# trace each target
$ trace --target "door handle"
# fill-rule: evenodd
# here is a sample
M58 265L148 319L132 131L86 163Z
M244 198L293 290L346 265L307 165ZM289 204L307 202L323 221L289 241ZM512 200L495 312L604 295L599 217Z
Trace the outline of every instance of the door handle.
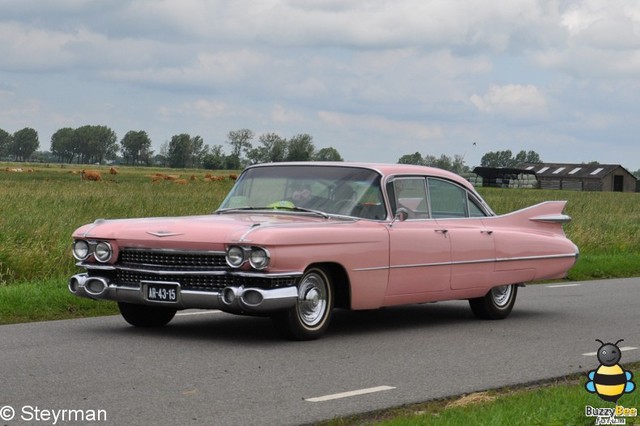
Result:
M480 231L482 234L486 234L489 235L493 234L494 231L490 230L482 230Z
M448 233L448 229L436 229L435 232L439 233L446 234Z

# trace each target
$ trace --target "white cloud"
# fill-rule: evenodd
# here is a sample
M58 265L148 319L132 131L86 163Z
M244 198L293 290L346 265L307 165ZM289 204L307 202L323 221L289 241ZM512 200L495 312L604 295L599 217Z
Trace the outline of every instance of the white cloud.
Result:
M441 139L443 135L442 129L438 126L430 126L415 122L406 122L395 120L391 120L381 116L349 114L345 114L328 111L319 111L318 116L322 122L332 126L337 127L354 130L365 130L367 133L372 132L383 133L389 142L398 139L412 139L418 141L424 141L434 139Z
M303 114L291 109L286 108L282 105L278 104L271 109L270 117L273 122L278 124L289 123L294 123L303 122L304 118Z
M334 146L347 158L384 156L393 162L402 154L429 149L429 154L463 154L471 141L482 142L482 149L548 149L547 160L571 161L571 152L601 147L604 140L626 153L622 161L638 158L631 169L640 168L640 155L628 155L637 145L640 86L640 3L626 0L521 0L508 2L424 0L138 0L103 2L87 0L0 0L0 107L4 127L16 129L31 125L55 130L62 125L77 126L98 121L125 131L131 126L147 130L161 142L176 133L186 131L221 140L233 128L278 129L284 136L309 132L320 146Z
M63 48L74 37L69 34L35 28L13 22L0 22L0 40L4 40L0 44L0 61L3 70L21 71L26 70L54 70L67 67L72 56Z
M538 117L546 113L547 103L545 96L538 88L532 85L522 85L510 84L502 86L492 85L486 94L482 96L475 94L471 96L470 100L479 111L486 113L503 115L522 118L531 117Z

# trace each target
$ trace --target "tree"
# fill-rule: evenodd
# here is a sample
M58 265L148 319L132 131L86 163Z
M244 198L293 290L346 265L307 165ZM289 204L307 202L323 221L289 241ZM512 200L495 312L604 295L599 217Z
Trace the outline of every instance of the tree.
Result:
M399 164L425 165L424 164L422 154L418 152L413 153L415 154L406 154L399 158L398 163Z
M74 131L74 151L78 158L79 162L88 163L101 163L106 159L115 159L118 151L117 137L114 131L105 126L100 126L86 125L78 128Z
M280 162L286 160L287 150L287 140L274 133L268 133L260 136L259 139L261 146L251 149L247 153L247 158L252 164L272 162Z
M514 161L515 165L525 163L542 163L539 154L532 150L527 152L523 150L515 155Z
M512 153L509 149L504 151L499 151L486 153L481 159L481 166L486 167L513 167L514 163Z
M288 143L288 150L286 160L289 161L310 161L312 160L315 149L312 136L305 134L299 134L290 139Z
M0 129L0 158L1 158L8 155L9 153L10 146L12 141L12 137L9 133L4 130Z
M199 136L192 137L187 134L181 134L179 135L174 135L168 145L167 160L170 167L181 168L189 168L199 166L209 150L208 145L204 145L203 139Z
M145 131L128 131L120 143L122 154L126 164L136 165L141 161L148 165L153 152L150 151L151 145L151 141L148 135Z
M460 155L456 155L452 158L444 154L439 157L432 155L426 155L423 157L418 151L413 154L407 154L402 156L398 161L399 164L407 164L420 165L439 168L461 174L469 171L469 167L464 163L464 157Z
M31 128L25 128L14 133L12 138L12 142L9 146L9 154L14 156L17 161L26 161L39 147L38 132Z
M534 151L520 151L515 158L510 150L503 151L498 151L486 153L481 160L481 166L486 167L515 167L521 163L541 163L540 156Z
M222 151L222 145L215 145L210 149L208 153L203 156L202 164L205 169L216 170L225 169L226 157Z
M240 161L242 152L248 152L252 147L251 141L255 135L250 129L241 129L234 131L230 131L227 136L227 141L232 147L232 152L229 159L228 166L232 169L238 169L242 166Z
M460 155L455 155L450 170L458 174L468 173L471 169L465 164L464 157Z
M73 160L76 152L74 144L75 138L75 132L73 128L66 127L58 130L51 136L51 152L57 158L59 162L66 162L71 163Z
M209 151L209 146L204 144L204 139L200 136L196 136L191 139L191 156L190 167L199 167L202 163L203 158Z
M174 135L169 142L167 155L168 165L174 168L185 168L189 162L191 157L191 149L190 145L191 137L187 134L181 134L179 135Z
M315 161L335 161L340 162L344 160L336 149L332 147L327 148L321 148L318 152L314 154L313 159Z

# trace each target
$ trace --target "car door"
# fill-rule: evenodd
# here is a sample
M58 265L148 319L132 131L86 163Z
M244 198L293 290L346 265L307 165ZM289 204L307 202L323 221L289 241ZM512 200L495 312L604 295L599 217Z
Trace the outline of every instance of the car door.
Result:
M432 217L436 220L439 227L449 240L451 249L451 289L456 290L489 286L493 278L495 259L495 246L493 230L486 228L482 219L485 215L481 208L474 201L466 189L452 182L436 178L428 178L428 192Z
M430 217L427 195L426 181L425 177L403 177L395 179L387 184L387 189L394 212L399 210L407 215L406 220L395 220L389 229L390 241L390 267L387 300L388 304L418 302L433 299L435 293L450 290L451 260L450 240L437 222Z

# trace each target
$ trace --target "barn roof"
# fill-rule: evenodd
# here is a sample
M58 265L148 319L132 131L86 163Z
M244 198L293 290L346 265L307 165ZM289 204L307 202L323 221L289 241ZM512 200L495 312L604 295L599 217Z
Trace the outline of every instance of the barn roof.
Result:
M537 164L529 163L522 163L518 167L534 173L540 177L555 177L560 178L564 177L577 178L601 179L618 169L622 169L629 175L634 176L620 165L606 164L577 164L555 163L541 163Z
M497 168L493 167L479 167L481 166L473 168L473 173L474 173L484 178L493 178L509 176L509 175L516 176L520 174L535 174L535 171L526 170L523 168L513 168L501 167Z

